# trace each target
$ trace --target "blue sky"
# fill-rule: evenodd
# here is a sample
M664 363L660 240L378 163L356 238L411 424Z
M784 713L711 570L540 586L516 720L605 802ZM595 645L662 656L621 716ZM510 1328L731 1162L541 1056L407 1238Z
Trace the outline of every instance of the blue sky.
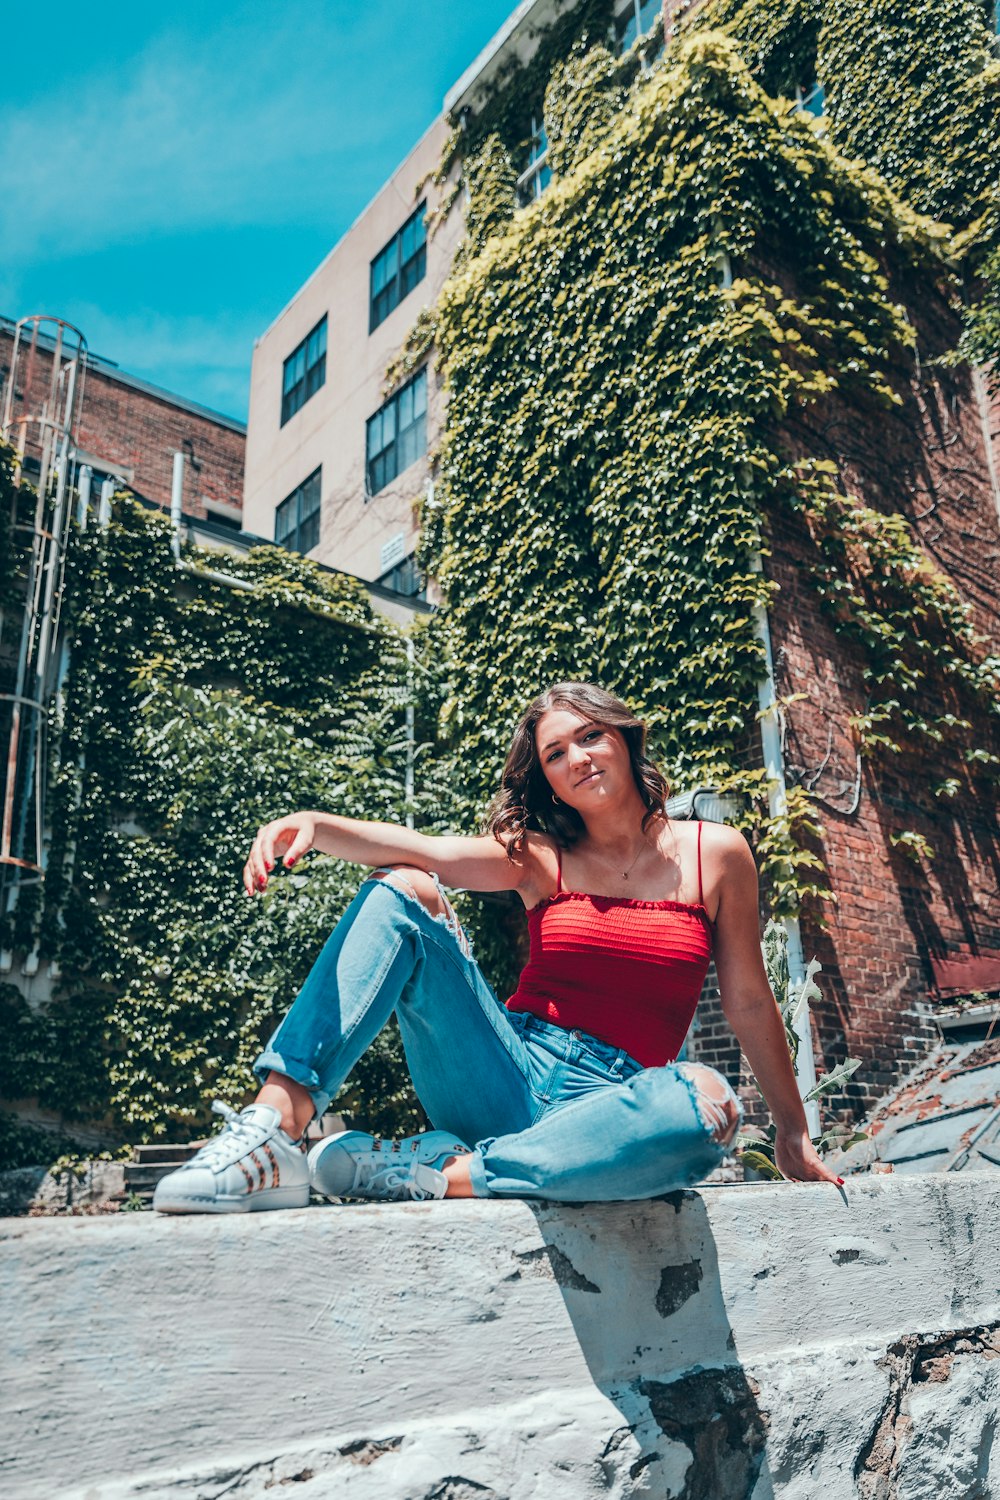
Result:
M515 0L419 0L375 6L347 0L286 0L209 5L180 0L156 7L105 3L90 7L56 2L48 6L12 6L4 21L4 50L18 83L0 101L0 311L13 319L38 310L66 318L80 326L93 350L130 371L221 411L245 418L252 345L434 119L445 94L514 8Z

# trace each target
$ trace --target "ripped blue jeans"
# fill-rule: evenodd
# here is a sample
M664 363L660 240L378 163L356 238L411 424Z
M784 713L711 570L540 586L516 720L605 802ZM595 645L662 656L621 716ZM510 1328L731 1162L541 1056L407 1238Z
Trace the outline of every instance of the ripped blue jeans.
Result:
M508 1012L483 978L454 915L435 916L395 879L368 879L326 943L293 1006L254 1065L262 1082L273 1069L307 1088L320 1114L395 1010L415 1090L434 1127L450 1131L475 1148L470 1164L474 1195L580 1201L636 1200L653 1197L699 1182L722 1161L742 1110L721 1074L711 1098L695 1085L700 1072L685 1062L647 1069L625 1052L584 1032L570 1031L526 1014Z

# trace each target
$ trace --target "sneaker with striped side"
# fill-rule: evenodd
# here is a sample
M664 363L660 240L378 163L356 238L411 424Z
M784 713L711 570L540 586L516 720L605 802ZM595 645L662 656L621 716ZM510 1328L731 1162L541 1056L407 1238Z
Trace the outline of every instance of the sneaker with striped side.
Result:
M307 1206L309 1199L309 1170L304 1144L293 1141L280 1127L281 1113L268 1105L251 1105L239 1113L221 1101L215 1101L211 1109L224 1117L224 1128L201 1148L191 1160L159 1181L154 1194L153 1209L165 1213L238 1213Z
M452 1158L469 1153L470 1148L453 1134L443 1131L431 1131L398 1141L391 1141L359 1131L346 1131L329 1137L311 1148L308 1159L311 1181L315 1190L327 1197L346 1197L380 1201L400 1201L444 1198L448 1183L441 1169Z

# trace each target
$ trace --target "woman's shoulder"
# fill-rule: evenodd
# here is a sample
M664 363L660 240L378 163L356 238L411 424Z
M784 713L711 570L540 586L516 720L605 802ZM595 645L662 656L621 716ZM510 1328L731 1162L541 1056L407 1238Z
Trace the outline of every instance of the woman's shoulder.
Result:
M710 821L687 823L691 839L700 839L702 850L739 856L746 853L752 857L750 846L744 834L737 828L730 824Z
M529 910L554 893L558 887L561 862L560 848L553 836L529 829L525 834L522 850L524 875L518 889L525 906Z

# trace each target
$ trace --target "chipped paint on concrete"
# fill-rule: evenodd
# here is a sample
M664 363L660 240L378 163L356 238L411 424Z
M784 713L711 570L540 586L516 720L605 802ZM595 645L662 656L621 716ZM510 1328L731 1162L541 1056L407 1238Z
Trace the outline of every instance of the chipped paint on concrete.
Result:
M7 1441L2 1483L7 1500L133 1500L134 1496L270 1500L275 1488L306 1500L538 1500L650 1497L671 1500L928 1500L932 1494L1000 1495L1000 1447L992 1441L998 1406L1000 1173L854 1179L843 1194L823 1184L703 1188L653 1203L576 1206L497 1201L319 1208L247 1217L14 1220L0 1226L0 1273L13 1317L0 1420Z

